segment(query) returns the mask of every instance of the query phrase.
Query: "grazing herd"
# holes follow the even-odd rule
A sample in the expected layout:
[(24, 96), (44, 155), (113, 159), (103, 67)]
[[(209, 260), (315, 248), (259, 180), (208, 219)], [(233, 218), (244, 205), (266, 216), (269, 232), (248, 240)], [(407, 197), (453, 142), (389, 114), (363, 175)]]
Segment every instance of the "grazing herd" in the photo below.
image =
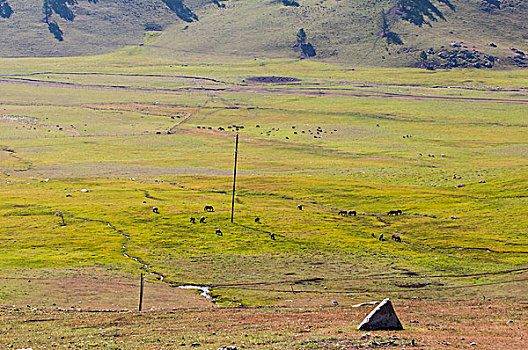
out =
[(338, 212), (338, 215), (345, 216), (357, 216), (357, 212), (353, 210), (348, 211), (344, 210), (342, 210)]
[[(341, 210), (337, 212), (339, 216), (348, 217), (357, 216), (357, 210)], [(387, 216), (397, 216), (403, 214), (402, 210), (398, 209), (396, 210), (391, 210), (386, 213)], [(213, 205), (206, 205), (203, 210), (206, 212), (215, 212)], [(397, 242), (403, 242), (400, 236), (394, 233), (391, 238)], [(215, 228), (215, 233), (220, 236), (224, 236), (222, 232), (219, 228)], [(206, 216), (201, 216), (198, 223), (206, 223)], [(196, 217), (191, 216), (189, 222), (196, 225)], [(152, 210), (154, 213), (159, 214), (159, 207), (153, 207)], [(262, 220), (257, 216), (254, 220), (255, 223), (260, 224)], [(385, 241), (383, 233), (381, 233), (378, 239), (381, 241)], [(302, 211), (304, 206), (300, 203), (297, 207), (298, 210)], [(274, 240), (276, 235), (271, 232), (269, 234), (271, 239)], [(372, 237), (376, 238), (375, 234), (371, 233)]]
[[(341, 210), (337, 212), (339, 216), (349, 217), (352, 216), (357, 216), (357, 212), (354, 210)], [(395, 216), (402, 215), (403, 211), (399, 209), (395, 210), (391, 210), (386, 213), (387, 216)], [(390, 237), (396, 242), (402, 242), (402, 240), (400, 236), (396, 234), (394, 234)], [(381, 241), (385, 241), (384, 234), (382, 233), (381, 232), (378, 239)], [(375, 234), (376, 233), (371, 233), (372, 238), (377, 238)]]

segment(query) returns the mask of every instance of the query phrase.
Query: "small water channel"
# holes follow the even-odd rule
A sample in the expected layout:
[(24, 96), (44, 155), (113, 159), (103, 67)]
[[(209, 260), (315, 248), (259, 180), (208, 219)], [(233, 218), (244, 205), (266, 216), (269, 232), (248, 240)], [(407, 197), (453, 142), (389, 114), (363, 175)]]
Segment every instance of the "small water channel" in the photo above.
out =
[(151, 271), (151, 267), (147, 264), (141, 261), (139, 258), (129, 255), (128, 252), (127, 244), (128, 244), (130, 240), (130, 236), (121, 230), (120, 230), (108, 222), (106, 222), (107, 226), (118, 233), (125, 238), (125, 242), (122, 245), (122, 255), (127, 258), (132, 260), (142, 265), (145, 270), (151, 275), (152, 275), (157, 279), (161, 281), (165, 280), (164, 279), (164, 276), (155, 272)]
[(182, 289), (195, 290), (199, 290), (201, 291), (200, 295), (208, 299), (213, 300), (215, 299), (209, 294), (211, 290), (210, 287), (205, 286), (191, 285), (180, 285), (182, 286), (177, 286), (177, 288)]

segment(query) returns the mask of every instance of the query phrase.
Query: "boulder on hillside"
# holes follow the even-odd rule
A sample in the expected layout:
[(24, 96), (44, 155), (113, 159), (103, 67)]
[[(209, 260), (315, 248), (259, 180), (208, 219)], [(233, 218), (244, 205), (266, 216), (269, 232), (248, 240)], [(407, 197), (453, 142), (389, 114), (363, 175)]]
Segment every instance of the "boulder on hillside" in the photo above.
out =
[(403, 330), (403, 326), (397, 316), (390, 300), (387, 298), (382, 301), (362, 322), (358, 327), (358, 330), (365, 330), (369, 331), (374, 330)]

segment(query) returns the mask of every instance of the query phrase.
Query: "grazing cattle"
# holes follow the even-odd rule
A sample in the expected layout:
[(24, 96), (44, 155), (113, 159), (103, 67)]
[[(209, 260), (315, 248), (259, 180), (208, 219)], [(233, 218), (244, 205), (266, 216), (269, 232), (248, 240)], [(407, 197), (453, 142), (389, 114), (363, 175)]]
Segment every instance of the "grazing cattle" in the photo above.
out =
[(400, 210), (392, 210), (388, 212), (387, 213), (388, 216), (395, 215), (393, 216), (400, 215), (402, 214), (402, 211)]
[(353, 210), (352, 210), (348, 212), (348, 216), (356, 216), (357, 214), (357, 212)]
[(190, 222), (194, 224), (196, 223), (196, 219), (194, 217), (190, 217)]
[(159, 210), (158, 207), (153, 207), (152, 210), (154, 213), (159, 214)]
[(207, 205), (204, 207), (204, 211), (209, 212), (214, 212), (214, 210), (213, 206), (209, 205)]
[(300, 210), (303, 210), (303, 206), (304, 205), (300, 204), (296, 207)]
[(199, 221), (201, 223), (205, 223), (206, 218), (203, 216), (202, 216)]
[(381, 241), (384, 241), (384, 236), (382, 232), (379, 237), (380, 242)]
[(274, 240), (275, 240), (275, 235), (272, 231), (271, 233), (269, 233), (271, 239)]
[(258, 217), (255, 218), (255, 223), (260, 223), (260, 218)]
[(376, 238), (375, 233), (371, 233), (371, 236), (374, 238)]
[(223, 234), (221, 230), (217, 228), (216, 229), (216, 234), (222, 236)]
[(401, 242), (401, 237), (399, 235), (393, 234), (392, 237), (393, 240), (397, 242)]
[(348, 212), (346, 210), (342, 210), (338, 212), (338, 215), (344, 216), (348, 216)]

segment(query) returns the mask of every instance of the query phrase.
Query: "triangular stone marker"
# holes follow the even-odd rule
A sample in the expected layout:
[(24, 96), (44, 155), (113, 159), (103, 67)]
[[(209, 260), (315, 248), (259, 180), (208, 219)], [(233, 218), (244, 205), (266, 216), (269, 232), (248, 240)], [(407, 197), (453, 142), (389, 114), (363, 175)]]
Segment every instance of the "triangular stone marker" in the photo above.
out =
[(389, 298), (385, 299), (373, 310), (370, 313), (362, 322), (358, 327), (358, 330), (365, 330), (369, 331), (374, 330), (403, 330), (403, 326), (397, 316)]

